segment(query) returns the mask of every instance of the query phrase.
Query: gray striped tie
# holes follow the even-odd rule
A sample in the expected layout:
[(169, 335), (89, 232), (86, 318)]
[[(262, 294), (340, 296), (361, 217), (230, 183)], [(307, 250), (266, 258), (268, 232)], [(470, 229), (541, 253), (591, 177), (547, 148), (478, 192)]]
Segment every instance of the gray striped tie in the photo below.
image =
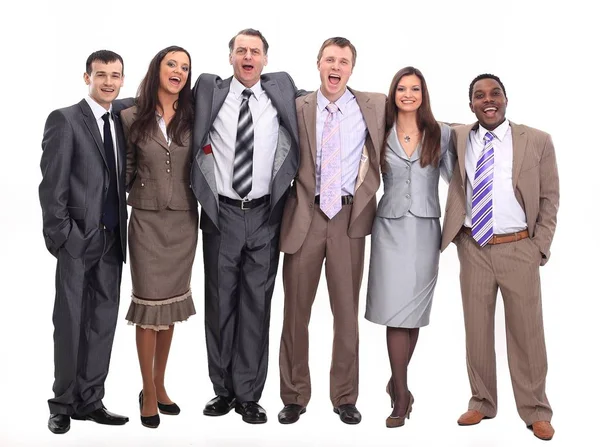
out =
[(232, 186), (242, 199), (246, 198), (252, 188), (252, 169), (254, 141), (253, 124), (252, 117), (249, 106), (249, 98), (253, 93), (251, 89), (247, 88), (242, 92), (243, 98), (241, 103), (237, 129)]

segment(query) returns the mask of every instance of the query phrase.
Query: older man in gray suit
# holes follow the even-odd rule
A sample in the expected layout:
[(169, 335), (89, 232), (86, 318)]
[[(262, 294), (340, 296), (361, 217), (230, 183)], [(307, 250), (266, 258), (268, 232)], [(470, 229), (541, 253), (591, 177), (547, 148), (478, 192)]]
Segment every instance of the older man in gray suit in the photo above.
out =
[(89, 96), (73, 106), (53, 111), (47, 119), (42, 144), (41, 170), (44, 176), (38, 190), (43, 216), (43, 232), (48, 250), (57, 258), (56, 293), (53, 317), (55, 370), (54, 397), (49, 400), (50, 416), (48, 427), (55, 434), (65, 434), (70, 428), (70, 419), (91, 420), (100, 424), (123, 425), (129, 418), (109, 413), (102, 403), (117, 319), (122, 268), (126, 255), (125, 153), (125, 144), (119, 119), (112, 104), (123, 83), (123, 59), (112, 51), (101, 50), (93, 53), (87, 59), (84, 80), (89, 89)]
[(194, 133), (194, 160), (192, 164), (192, 188), (202, 207), (200, 226), (203, 234), (205, 281), (205, 319), (209, 374), (217, 396), (206, 404), (204, 415), (215, 416), (227, 414), (234, 406), (245, 422), (255, 424), (267, 422), (266, 412), (258, 403), (264, 387), (267, 371), (270, 307), (279, 257), (279, 230), (282, 212), (287, 193), (298, 166), (298, 142), (296, 113), (294, 103), (297, 90), (290, 76), (284, 72), (261, 75), (263, 67), (267, 64), (268, 42), (258, 30), (244, 29), (229, 41), (230, 61), (234, 71), (234, 76), (224, 80), (215, 75), (201, 74), (193, 90), (196, 102)]

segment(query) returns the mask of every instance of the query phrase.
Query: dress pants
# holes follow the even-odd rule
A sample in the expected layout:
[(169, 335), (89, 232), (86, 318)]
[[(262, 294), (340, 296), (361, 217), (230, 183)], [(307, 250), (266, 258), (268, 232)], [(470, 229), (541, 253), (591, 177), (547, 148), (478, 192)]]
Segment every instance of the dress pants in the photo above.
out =
[(249, 210), (243, 210), (239, 207), (221, 202), (219, 206), (219, 222), (220, 232), (202, 232), (205, 275), (205, 326), (210, 379), (217, 395), (229, 397), (235, 396), (239, 402), (260, 400), (267, 375), (270, 311), (279, 257), (279, 224), (269, 224), (270, 206), (268, 202)]
[(468, 409), (479, 411), (489, 418), (497, 414), (497, 397), (494, 320), (497, 293), (500, 288), (504, 304), (508, 360), (513, 390), (518, 412), (522, 420), (528, 425), (541, 420), (550, 421), (553, 414), (545, 392), (547, 361), (544, 337), (539, 270), (541, 255), (535, 243), (528, 238), (519, 241), (480, 247), (471, 236), (461, 231), (456, 239), (457, 249), (460, 265), (460, 275), (466, 336), (467, 367), (472, 394)]
[(63, 245), (57, 252), (56, 292), (53, 316), (54, 330), (54, 351), (55, 379), (53, 387), (55, 397), (48, 401), (51, 413), (71, 415), (75, 413), (86, 414), (101, 407), (104, 394), (104, 383), (108, 373), (111, 353), (118, 313), (123, 260), (118, 227), (115, 231), (99, 230), (93, 236), (85, 252), (80, 258), (74, 259)]
[(352, 208), (351, 204), (343, 206), (341, 211), (330, 220), (316, 207), (307, 236), (301, 248), (295, 254), (285, 254), (283, 268), (283, 280), (285, 297), (283, 326), (280, 349), (280, 392), (283, 403), (307, 406), (311, 396), (311, 389), (309, 365), (309, 336), (308, 329), (312, 307), (317, 291), (322, 265), (325, 259), (325, 272), (334, 322), (334, 335), (330, 376), (330, 398), (333, 405), (355, 404), (358, 396), (359, 353), (358, 315), (359, 293), (363, 274), (365, 238), (350, 238), (347, 233)]

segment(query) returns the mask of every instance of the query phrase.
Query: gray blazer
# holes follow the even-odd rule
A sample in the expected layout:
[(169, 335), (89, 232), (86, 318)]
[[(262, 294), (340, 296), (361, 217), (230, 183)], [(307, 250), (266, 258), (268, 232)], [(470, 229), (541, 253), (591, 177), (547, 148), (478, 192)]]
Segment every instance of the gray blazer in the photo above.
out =
[[(195, 107), (195, 121), (193, 131), (193, 156), (191, 172), (191, 182), (193, 191), (202, 208), (200, 227), (203, 231), (219, 231), (218, 209), (219, 205), (218, 195), (216, 187), (214, 159), (212, 152), (212, 148), (208, 146), (210, 129), (229, 92), (231, 77), (224, 80), (213, 74), (201, 74), (196, 82), (194, 89)], [(270, 203), (271, 209), (269, 221), (272, 225), (280, 222), (287, 193), (298, 169), (298, 129), (295, 105), (295, 97), (300, 94), (290, 76), (285, 71), (261, 75), (261, 85), (271, 100), (278, 113), (280, 123), (278, 140), (272, 172)]]
[(440, 218), (441, 214), (438, 190), (440, 173), (446, 182), (450, 181), (456, 161), (456, 153), (451, 136), (451, 128), (447, 125), (440, 122), (441, 132), (441, 157), (439, 165), (422, 167), (420, 163), (420, 152), (421, 148), (420, 144), (409, 159), (399, 142), (395, 127), (393, 126), (386, 143), (385, 160), (385, 168), (383, 173), (384, 193), (377, 210), (377, 216), (387, 218), (400, 218), (409, 212), (418, 217)]
[[(49, 116), (46, 122), (42, 144), (43, 151), (40, 164), (43, 177), (39, 187), (39, 195), (43, 218), (43, 232), (48, 250), (55, 256), (63, 245), (74, 259), (82, 256), (95, 233), (99, 230), (105, 199), (109, 184), (109, 171), (102, 138), (92, 111), (84, 98), (78, 104), (53, 111)], [(117, 186), (119, 198), (119, 226), (123, 261), (126, 256), (126, 233), (127, 211), (125, 199), (125, 142), (120, 121), (117, 115), (113, 114), (116, 133), (118, 164), (119, 168)]]

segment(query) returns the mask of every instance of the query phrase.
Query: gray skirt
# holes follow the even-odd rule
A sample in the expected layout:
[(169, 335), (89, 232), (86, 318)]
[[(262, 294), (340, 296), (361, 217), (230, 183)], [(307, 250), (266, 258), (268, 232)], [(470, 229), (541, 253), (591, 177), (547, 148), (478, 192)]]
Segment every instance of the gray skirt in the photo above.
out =
[(372, 322), (392, 327), (414, 328), (428, 325), (434, 291), (437, 279), (440, 252), (441, 234), (439, 218), (422, 218), (409, 214), (400, 218), (393, 219), (377, 217), (374, 222), (371, 240), (371, 257), (367, 292), (366, 319)]
[(129, 226), (129, 248), (132, 283), (132, 299), (126, 318), (131, 323), (147, 329), (166, 330), (175, 322), (184, 321), (196, 313), (190, 287), (192, 267), (195, 256), (198, 234), (198, 210), (179, 211), (167, 209), (157, 211), (132, 208)]

